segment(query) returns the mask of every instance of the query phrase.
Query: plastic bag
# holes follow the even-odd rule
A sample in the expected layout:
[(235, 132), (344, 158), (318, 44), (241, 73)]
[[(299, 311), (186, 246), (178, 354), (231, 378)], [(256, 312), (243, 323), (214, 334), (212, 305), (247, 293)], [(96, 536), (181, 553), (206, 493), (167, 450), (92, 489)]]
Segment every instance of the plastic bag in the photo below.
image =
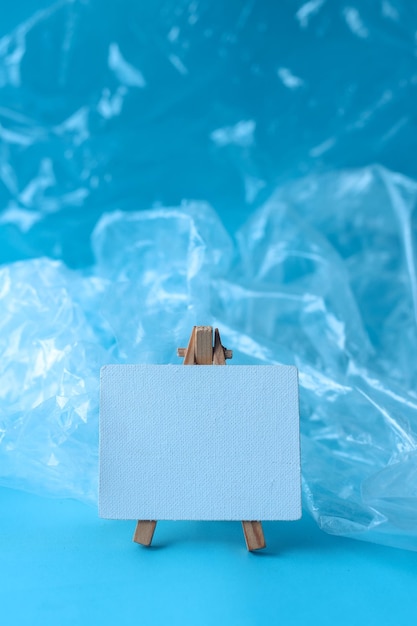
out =
[[(415, 12), (406, 3), (364, 2), (359, 9), (341, 2), (251, 3), (230, 2), (219, 11), (215, 3), (164, 1), (138, 3), (64, 0), (33, 10), (22, 2), (11, 6), (0, 35), (0, 479), (9, 486), (96, 501), (98, 382), (100, 364), (112, 362), (177, 362), (175, 349), (186, 341), (193, 323), (219, 325), (224, 343), (234, 350), (234, 363), (296, 363), (300, 372), (304, 502), (323, 530), (416, 550), (416, 407), (416, 160), (409, 157), (416, 140)], [(205, 201), (182, 202), (183, 198), (200, 198)]]

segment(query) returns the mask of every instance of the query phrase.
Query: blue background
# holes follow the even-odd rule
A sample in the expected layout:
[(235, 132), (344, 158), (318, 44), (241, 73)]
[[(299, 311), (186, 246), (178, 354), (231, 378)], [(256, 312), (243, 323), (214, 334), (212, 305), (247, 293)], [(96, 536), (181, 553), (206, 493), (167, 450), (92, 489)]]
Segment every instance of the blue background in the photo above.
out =
[[(56, 181), (24, 208), (43, 218), (26, 234), (12, 224), (1, 225), (1, 263), (43, 254), (62, 259), (73, 268), (91, 263), (90, 232), (102, 212), (116, 209), (135, 210), (158, 204), (177, 204), (184, 198), (204, 198), (214, 206), (232, 233), (278, 184), (314, 171), (379, 163), (413, 177), (417, 176), (416, 73), (415, 40), (417, 17), (416, 2), (393, 2), (401, 18), (390, 22), (381, 16), (381, 2), (358, 2), (370, 38), (352, 37), (343, 20), (344, 2), (328, 2), (309, 29), (301, 30), (293, 17), (302, 2), (200, 2), (195, 28), (191, 28), (189, 2), (104, 2), (63, 2), (29, 31), (22, 68), (22, 89), (7, 85), (1, 92), (1, 115), (10, 110), (30, 117), (34, 128), (46, 130), (45, 138), (26, 149), (11, 144), (7, 159), (17, 174), (20, 191), (36, 177), (41, 158), (53, 160)], [(338, 624), (395, 625), (416, 621), (416, 558), (412, 553), (325, 535), (307, 515), (298, 523), (264, 523), (267, 550), (258, 554), (247, 553), (239, 523), (159, 523), (151, 550), (132, 544), (133, 523), (99, 521), (96, 510), (70, 500), (48, 500), (21, 492), (0, 489), (0, 611), (2, 624), (237, 624)], [(131, 91), (120, 116), (104, 120), (95, 113), (103, 88), (117, 89), (107, 66), (107, 46), (115, 40), (128, 61), (142, 70), (150, 89)], [(235, 124), (239, 119), (256, 121), (256, 141), (250, 146), (231, 145), (219, 151), (209, 138), (213, 130)], [(36, 12), (52, 5), (44, 0), (20, 0), (0, 9), (0, 36), (4, 36)], [(78, 144), (48, 132), (84, 105), (89, 107), (88, 140)], [(62, 206), (58, 212), (44, 213), (45, 200), (78, 190), (82, 174), (87, 171), (89, 194), (81, 206)], [(276, 67), (288, 67), (305, 81), (302, 90), (292, 93), (277, 81)], [(188, 48), (169, 49), (166, 36), (176, 19), (188, 41)], [(189, 73), (186, 79), (165, 60), (170, 52), (181, 55)], [(247, 176), (264, 184), (253, 201), (244, 194)], [(0, 186), (0, 199), (3, 207), (16, 198), (7, 186)], [(322, 153), (314, 149), (335, 137), (334, 147)], [(66, 37), (71, 39), (70, 54), (61, 52)]]
[[(364, 0), (354, 6), (368, 36), (358, 36), (347, 26), (346, 3), (340, 0), (324, 3), (303, 28), (299, 12), (303, 0), (221, 2), (177, 0), (61, 0), (21, 0), (0, 9), (0, 36), (6, 36), (20, 24), (26, 29), (25, 52), (19, 64), (20, 84), (6, 84), (1, 92), (0, 124), (35, 141), (31, 146), (10, 144), (6, 158), (17, 178), (20, 191), (38, 176), (40, 160), (51, 161), (55, 178), (27, 202), (24, 209), (42, 214), (42, 220), (23, 236), (16, 227), (8, 224), (0, 259), (7, 261), (45, 254), (63, 259), (77, 268), (93, 261), (88, 236), (103, 211), (147, 209), (154, 204), (177, 205), (183, 198), (208, 200), (224, 219), (231, 232), (283, 182), (330, 168), (360, 167), (376, 162), (414, 178), (417, 174), (417, 162), (412, 156), (416, 143), (417, 70), (415, 52), (417, 9), (414, 0), (391, 1), (396, 17), (385, 16), (382, 1)], [(98, 107), (103, 98), (112, 99), (120, 86), (108, 63), (109, 46), (115, 43), (126, 61), (142, 72), (147, 88), (128, 87), (119, 113), (103, 118)], [(256, 126), (255, 140), (248, 145), (234, 142), (219, 148), (210, 137), (215, 130), (234, 126), (240, 121), (253, 121)], [(287, 88), (278, 77), (278, 68), (286, 68), (303, 82), (298, 89)], [(85, 127), (59, 131), (55, 130), (78, 111), (83, 110)], [(64, 195), (82, 189), (88, 193), (79, 204), (62, 202)], [(23, 200), (0, 182), (0, 202)], [(8, 67), (19, 57), (12, 54), (19, 45), (19, 37), (11, 40)], [(261, 184), (254, 198), (247, 194), (248, 179)], [(58, 198), (59, 210), (44, 211), (46, 200)], [(181, 73), (168, 58), (179, 57), (188, 73)], [(7, 118), (7, 111), (24, 115), (26, 122)], [(170, 40), (173, 27), (179, 29), (178, 39)], [(322, 148), (330, 139), (333, 143), (329, 149)]]

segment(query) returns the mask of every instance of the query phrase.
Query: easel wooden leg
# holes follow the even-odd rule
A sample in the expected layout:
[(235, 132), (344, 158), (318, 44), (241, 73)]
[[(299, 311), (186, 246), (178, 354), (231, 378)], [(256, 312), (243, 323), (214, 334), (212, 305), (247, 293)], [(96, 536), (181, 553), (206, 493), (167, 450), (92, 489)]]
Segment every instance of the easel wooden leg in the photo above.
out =
[(142, 520), (138, 520), (133, 538), (133, 541), (139, 544), (146, 546), (150, 546), (152, 542), (153, 537), (157, 521)]
[(265, 548), (266, 546), (261, 522), (257, 521), (243, 521), (242, 524), (244, 534), (247, 547), (248, 551), (254, 551)]

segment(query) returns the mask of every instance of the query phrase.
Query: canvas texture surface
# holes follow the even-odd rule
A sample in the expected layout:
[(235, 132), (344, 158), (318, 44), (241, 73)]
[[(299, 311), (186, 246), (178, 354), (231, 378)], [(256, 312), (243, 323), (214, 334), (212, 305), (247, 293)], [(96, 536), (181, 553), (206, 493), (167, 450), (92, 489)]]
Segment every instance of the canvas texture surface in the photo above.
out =
[(113, 519), (194, 520), (293, 520), (301, 517), (301, 484), (297, 369), (292, 366), (236, 366), (108, 365), (101, 369), (99, 513), (101, 517)]

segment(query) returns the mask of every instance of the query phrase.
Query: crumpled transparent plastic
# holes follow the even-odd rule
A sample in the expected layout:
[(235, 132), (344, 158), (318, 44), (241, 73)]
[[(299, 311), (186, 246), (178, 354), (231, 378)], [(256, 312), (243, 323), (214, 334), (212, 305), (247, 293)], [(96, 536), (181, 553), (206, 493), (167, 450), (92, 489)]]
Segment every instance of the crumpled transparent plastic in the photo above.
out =
[(304, 503), (324, 531), (417, 550), (417, 312), (416, 245), (417, 160), (411, 156), (417, 141), (415, 48), (416, 12), (408, 3), (364, 2), (358, 8), (341, 2), (223, 3), (172, 0), (107, 2), (76, 0), (41, 1), (33, 11), (29, 2), (11, 4), (0, 31), (0, 483), (45, 494), (74, 497), (95, 503), (97, 492), (97, 435), (99, 368), (103, 363), (177, 363), (176, 348), (186, 342), (193, 324), (219, 325), (224, 343), (235, 351), (233, 363), (295, 363), (300, 371), (300, 386)]
[(238, 232), (236, 249), (213, 210), (201, 203), (134, 213), (115, 212), (102, 216), (91, 237), (96, 263), (90, 271), (70, 270), (61, 262), (42, 258), (5, 265), (0, 271), (0, 330), (2, 410), (0, 473), (5, 484), (94, 501), (96, 493), (98, 387), (100, 365), (107, 362), (176, 362), (175, 349), (186, 341), (193, 323), (219, 324), (224, 343), (234, 349), (234, 363), (295, 363), (300, 371), (300, 387), (304, 502), (325, 531), (416, 549), (417, 536), (417, 416), (416, 375), (415, 266), (412, 212), (417, 196), (417, 183), (377, 167), (302, 180), (283, 187)]
[(48, 492), (95, 501), (97, 496), (97, 437), (99, 370), (104, 363), (134, 362), (164, 363), (176, 360), (176, 348), (186, 340), (193, 325), (210, 317), (210, 281), (227, 272), (232, 252), (231, 241), (212, 209), (203, 203), (189, 203), (180, 207), (133, 213), (114, 212), (103, 216), (94, 230), (92, 244), (96, 257), (96, 266), (89, 272), (68, 269), (63, 263), (46, 258), (22, 261), (0, 267), (0, 387), (2, 413), (0, 419), (0, 480), (5, 484), (26, 487), (41, 493)]
[(416, 352), (417, 346), (416, 251), (415, 210), (417, 202), (417, 183), (379, 167), (308, 178), (281, 188), (238, 234), (240, 261), (232, 277), (221, 281), (217, 315), (257, 343), (259, 362), (293, 362), (300, 368), (300, 380), (304, 500), (321, 528), (330, 533), (347, 535), (417, 549), (417, 435)]

